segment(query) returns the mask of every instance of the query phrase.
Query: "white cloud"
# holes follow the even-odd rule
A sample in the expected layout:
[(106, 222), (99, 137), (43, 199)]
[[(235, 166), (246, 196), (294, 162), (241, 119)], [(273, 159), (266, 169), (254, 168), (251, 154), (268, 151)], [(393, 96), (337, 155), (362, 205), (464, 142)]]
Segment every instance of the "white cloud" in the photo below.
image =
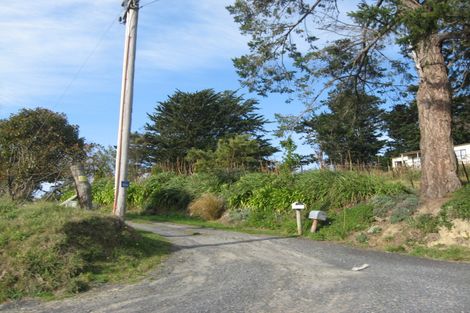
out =
[[(0, 87), (0, 103), (4, 106), (26, 106), (37, 105), (36, 101), (41, 97), (56, 96), (62, 92), (96, 44), (99, 36), (111, 21), (118, 16), (119, 6), (115, 0), (86, 1), (80, 0), (39, 0), (13, 1), (3, 9), (0, 25), (0, 74), (3, 78)], [(105, 49), (111, 45), (115, 44), (114, 39), (108, 39), (102, 43), (96, 57), (89, 59), (92, 67), (101, 62)]]
[[(0, 107), (11, 106), (18, 107), (39, 105), (38, 101), (48, 101), (40, 105), (50, 105), (58, 99), (96, 45), (101, 35), (119, 15), (121, 0), (24, 0), (11, 2), (3, 9), (0, 25)], [(179, 72), (188, 70), (219, 66), (219, 62), (227, 62), (245, 49), (245, 41), (238, 32), (237, 27), (224, 7), (232, 1), (210, 0), (201, 1), (193, 0), (181, 0), (177, 1), (161, 0), (142, 9), (140, 13), (138, 44), (139, 49), (138, 54), (139, 75), (157, 69), (162, 69)], [(122, 61), (122, 51), (124, 27), (116, 21), (68, 92), (68, 97), (72, 97), (80, 90), (108, 90), (115, 85), (109, 86), (110, 75), (119, 81)], [(150, 1), (140, 0), (144, 5)]]
[[(246, 50), (246, 40), (240, 34), (236, 25), (225, 7), (233, 1), (209, 0), (204, 1), (180, 1), (175, 5), (161, 1), (161, 6), (149, 9), (149, 12), (142, 11), (142, 27), (145, 31), (145, 36), (141, 42), (139, 55), (146, 66), (151, 65), (156, 68), (174, 71), (189, 70), (201, 68), (215, 68), (219, 62), (226, 62)], [(164, 7), (163, 13), (157, 14), (161, 7)], [(152, 16), (153, 11), (158, 16)], [(161, 22), (157, 20), (164, 16)], [(178, 21), (177, 24), (170, 21)]]

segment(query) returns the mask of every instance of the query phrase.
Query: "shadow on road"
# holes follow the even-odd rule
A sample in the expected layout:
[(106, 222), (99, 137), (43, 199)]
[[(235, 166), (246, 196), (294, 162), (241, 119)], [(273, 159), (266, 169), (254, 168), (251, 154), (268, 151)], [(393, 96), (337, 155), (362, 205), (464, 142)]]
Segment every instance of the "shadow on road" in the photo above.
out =
[(288, 237), (284, 236), (282, 237), (273, 237), (256, 239), (244, 240), (235, 241), (229, 242), (225, 242), (210, 244), (197, 244), (185, 246), (181, 245), (174, 245), (174, 247), (178, 250), (182, 250), (199, 248), (208, 247), (214, 247), (232, 245), (247, 243), (263, 241), (279, 240), (284, 239), (289, 239), (293, 237), (286, 236)]

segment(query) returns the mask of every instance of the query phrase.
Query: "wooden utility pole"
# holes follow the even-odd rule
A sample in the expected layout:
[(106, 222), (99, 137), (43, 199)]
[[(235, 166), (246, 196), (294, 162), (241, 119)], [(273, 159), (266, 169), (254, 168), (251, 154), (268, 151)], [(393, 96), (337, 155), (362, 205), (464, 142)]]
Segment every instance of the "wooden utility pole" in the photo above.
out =
[(120, 106), (120, 114), (118, 136), (115, 173), (115, 191), (113, 213), (120, 218), (124, 218), (126, 207), (126, 197), (129, 184), (127, 172), (128, 170), (128, 161), (129, 141), (131, 125), (132, 104), (133, 98), (134, 71), (136, 47), (137, 26), (138, 20), (139, 0), (124, 0), (122, 4), (124, 8), (124, 14), (121, 18), (121, 22), (126, 24), (126, 30), (124, 52), (122, 83)]

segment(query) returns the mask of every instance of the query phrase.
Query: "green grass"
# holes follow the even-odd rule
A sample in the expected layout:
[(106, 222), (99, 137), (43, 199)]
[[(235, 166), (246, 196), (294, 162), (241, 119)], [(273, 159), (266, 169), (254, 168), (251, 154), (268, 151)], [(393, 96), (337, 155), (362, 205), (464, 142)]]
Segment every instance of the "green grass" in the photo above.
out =
[(172, 213), (156, 215), (148, 215), (136, 213), (126, 213), (126, 220), (138, 223), (166, 222), (171, 223), (195, 226), (203, 228), (209, 228), (253, 234), (280, 235), (293, 235), (282, 231), (264, 228), (260, 228), (236, 224), (225, 224), (215, 221), (206, 221), (197, 217), (192, 217), (182, 213)]
[(97, 212), (90, 212), (43, 203), (20, 206), (0, 199), (0, 302), (10, 299), (17, 299), (27, 296), (47, 298), (60, 297), (87, 290), (97, 284), (108, 282), (122, 282), (133, 281), (150, 269), (156, 266), (170, 250), (170, 244), (156, 234), (135, 231), (116, 218)]
[(470, 249), (463, 247), (459, 246), (441, 247), (424, 247), (420, 246), (414, 248), (410, 253), (411, 255), (430, 258), (436, 259), (457, 261), (461, 261), (470, 262)]
[(441, 214), (446, 216), (448, 218), (460, 218), (465, 220), (470, 221), (470, 184), (466, 185), (453, 194), (452, 199), (448, 202), (442, 207)]
[(361, 204), (354, 207), (345, 209), (340, 212), (333, 213), (329, 216), (326, 224), (321, 225), (320, 229), (316, 233), (308, 235), (312, 238), (319, 240), (328, 240), (339, 241), (343, 240), (351, 234), (355, 232), (365, 230), (372, 225), (373, 209), (371, 205), (365, 204)]

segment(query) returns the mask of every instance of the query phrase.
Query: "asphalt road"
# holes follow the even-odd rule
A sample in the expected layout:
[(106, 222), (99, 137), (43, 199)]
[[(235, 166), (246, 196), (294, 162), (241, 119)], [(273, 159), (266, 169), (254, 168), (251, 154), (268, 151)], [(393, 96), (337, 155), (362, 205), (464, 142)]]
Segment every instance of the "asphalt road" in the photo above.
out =
[[(292, 238), (252, 235), (186, 226), (158, 223), (134, 225), (139, 228), (156, 232), (168, 238), (175, 246), (175, 253), (144, 280), (134, 285), (113, 286), (91, 291), (76, 297), (60, 301), (40, 303), (31, 300), (0, 307), (0, 311), (11, 312), (136, 312), (180, 313), (193, 312), (227, 313), (236, 312), (270, 313), (305, 312), (418, 312), (433, 313), (470, 312), (470, 264), (448, 263), (379, 252), (359, 250), (328, 243)], [(365, 263), (371, 266), (361, 271), (351, 271), (352, 267), (359, 266)]]

